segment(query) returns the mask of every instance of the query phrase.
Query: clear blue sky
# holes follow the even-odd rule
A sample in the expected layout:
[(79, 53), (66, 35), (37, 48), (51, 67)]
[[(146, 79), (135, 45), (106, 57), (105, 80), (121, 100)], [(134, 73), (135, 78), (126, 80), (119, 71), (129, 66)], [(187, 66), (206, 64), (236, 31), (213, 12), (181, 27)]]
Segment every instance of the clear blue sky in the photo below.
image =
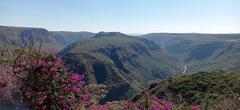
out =
[(209, 33), (240, 33), (240, 0), (0, 0), (0, 25), (33, 27), (41, 27), (50, 30), (82, 31), (89, 31), (93, 32), (104, 31), (120, 31), (126, 33), (139, 33), (162, 32), (186, 32)]

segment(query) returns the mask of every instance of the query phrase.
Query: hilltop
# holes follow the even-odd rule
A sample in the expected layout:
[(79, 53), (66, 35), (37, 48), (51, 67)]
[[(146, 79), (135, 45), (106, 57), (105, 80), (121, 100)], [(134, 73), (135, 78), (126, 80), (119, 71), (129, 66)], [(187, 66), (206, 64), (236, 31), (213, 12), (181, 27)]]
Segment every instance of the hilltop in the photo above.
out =
[[(174, 75), (181, 73), (183, 71), (183, 67), (180, 61), (176, 58), (168, 54), (157, 45), (153, 42), (145, 39), (134, 37), (128, 36), (124, 34), (117, 32), (100, 32), (90, 39), (83, 41), (77, 42), (67, 47), (62, 51), (60, 53), (66, 63), (71, 65), (76, 71), (81, 70), (85, 70), (80, 73), (86, 73), (89, 82), (105, 84), (111, 89), (107, 97), (109, 100), (118, 99), (124, 96), (125, 97), (131, 95), (128, 93), (136, 93), (130, 91), (138, 91), (147, 86), (153, 80), (165, 78)], [(81, 69), (75, 68), (78, 63), (83, 64)]]

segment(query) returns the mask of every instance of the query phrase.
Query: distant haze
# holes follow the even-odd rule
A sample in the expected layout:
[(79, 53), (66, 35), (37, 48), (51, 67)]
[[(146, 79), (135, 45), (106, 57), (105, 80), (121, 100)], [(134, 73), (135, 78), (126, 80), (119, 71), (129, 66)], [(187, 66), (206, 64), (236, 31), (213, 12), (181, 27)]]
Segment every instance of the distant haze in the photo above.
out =
[(89, 31), (93, 32), (106, 31), (117, 31), (127, 33), (141, 33), (139, 34), (157, 32), (182, 33), (240, 33), (240, 0), (0, 0), (0, 25), (12, 26), (35, 27), (41, 27), (53, 31)]

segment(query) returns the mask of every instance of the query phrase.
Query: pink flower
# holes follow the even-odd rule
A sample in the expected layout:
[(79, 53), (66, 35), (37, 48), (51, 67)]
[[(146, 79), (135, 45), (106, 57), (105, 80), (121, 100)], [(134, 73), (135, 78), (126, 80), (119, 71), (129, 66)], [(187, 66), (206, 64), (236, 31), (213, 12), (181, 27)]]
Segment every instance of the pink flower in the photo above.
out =
[(62, 100), (58, 102), (63, 108), (64, 110), (68, 108), (68, 106), (65, 100)]
[(85, 85), (87, 83), (84, 81), (79, 81), (80, 86), (81, 85)]
[(173, 104), (169, 101), (165, 100), (163, 102), (163, 110), (170, 110), (170, 109), (172, 105)]
[(109, 110), (108, 107), (109, 106), (103, 105), (91, 105), (89, 108), (89, 110)]
[(32, 91), (30, 91), (25, 94), (30, 97), (33, 95)]
[(72, 92), (77, 93), (79, 93), (80, 92), (80, 88), (75, 86), (73, 87), (72, 88)]
[(101, 106), (97, 109), (100, 110), (107, 110), (109, 109), (105, 106)]
[(44, 62), (43, 60), (39, 60), (38, 63), (39, 66), (41, 66), (45, 63)]
[(73, 74), (71, 78), (71, 82), (74, 83), (78, 82), (79, 81), (83, 80), (83, 76), (81, 76), (77, 74)]
[(48, 61), (47, 64), (48, 66), (49, 64), (49, 66), (53, 64), (52, 61)]
[(192, 106), (191, 110), (200, 110), (200, 107), (198, 106)]
[(151, 95), (151, 99), (155, 101), (158, 101), (159, 100), (157, 96), (153, 95), (152, 97)]
[(54, 68), (53, 66), (50, 70), (51, 72), (55, 72), (56, 70), (55, 66)]
[(82, 103), (85, 104), (89, 104), (91, 98), (91, 94), (87, 93), (89, 94), (86, 94), (82, 95)]
[(152, 110), (160, 110), (160, 106), (158, 105), (153, 105)]
[(56, 78), (60, 78), (60, 73), (58, 72), (56, 72), (56, 76), (55, 74)]
[(77, 101), (76, 97), (74, 96), (70, 96), (71, 101), (75, 102), (76, 101)]

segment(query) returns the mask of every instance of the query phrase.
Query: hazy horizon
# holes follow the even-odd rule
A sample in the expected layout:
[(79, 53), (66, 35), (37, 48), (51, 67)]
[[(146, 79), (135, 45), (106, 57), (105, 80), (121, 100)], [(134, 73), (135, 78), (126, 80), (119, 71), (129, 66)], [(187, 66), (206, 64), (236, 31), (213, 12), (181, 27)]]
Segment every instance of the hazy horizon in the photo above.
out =
[(64, 0), (60, 1), (54, 0), (49, 1), (49, 0), (34, 1), (28, 0), (10, 0), (6, 1), (0, 1), (0, 10), (1, 16), (0, 21), (0, 25), (6, 26), (29, 27), (33, 27), (44, 28), (50, 31), (70, 31), (77, 32), (82, 31), (97, 32), (104, 31), (111, 32), (109, 31), (120, 32), (130, 34), (162, 33), (208, 33), (212, 34), (231, 33), (240, 33), (240, 12), (240, 1), (236, 0), (181, 0), (183, 1), (175, 0), (147, 0), (142, 1), (132, 0), (120, 0), (122, 1), (108, 0), (103, 1), (97, 0), (88, 1), (80, 0)]

